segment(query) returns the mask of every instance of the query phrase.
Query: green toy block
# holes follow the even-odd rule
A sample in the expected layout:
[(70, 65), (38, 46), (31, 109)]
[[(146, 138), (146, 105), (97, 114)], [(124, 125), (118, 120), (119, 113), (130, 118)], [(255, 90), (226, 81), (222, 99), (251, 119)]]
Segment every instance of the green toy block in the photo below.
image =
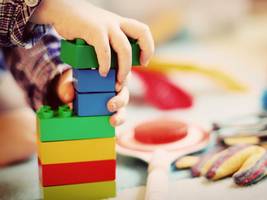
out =
[[(60, 57), (63, 62), (68, 64), (74, 68), (77, 69), (99, 68), (99, 65), (94, 47), (90, 45), (86, 44), (87, 43), (83, 40), (81, 39), (77, 39), (73, 41), (61, 40), (61, 52)], [(132, 66), (136, 66), (140, 65), (140, 48), (136, 40), (130, 39), (129, 39), (132, 49)], [(116, 68), (118, 65), (117, 56), (116, 52), (112, 49), (111, 50), (111, 68)]]
[(76, 117), (67, 105), (63, 106), (60, 106), (57, 111), (52, 110), (50, 106), (45, 106), (41, 107), (37, 113), (37, 125), (38, 129), (37, 129), (39, 137), (41, 142), (57, 141), (74, 140), (86, 139), (101, 138), (110, 138), (115, 136), (115, 129), (110, 125), (109, 120), (109, 116), (82, 117), (77, 116)]

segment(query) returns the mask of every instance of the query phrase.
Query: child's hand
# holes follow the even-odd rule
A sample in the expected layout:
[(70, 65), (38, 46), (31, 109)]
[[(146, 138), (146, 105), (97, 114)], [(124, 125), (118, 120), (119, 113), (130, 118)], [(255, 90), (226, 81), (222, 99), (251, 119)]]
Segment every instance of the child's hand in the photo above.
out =
[[(118, 58), (118, 74), (116, 86), (117, 96), (110, 99), (107, 105), (109, 110), (112, 112), (116, 112), (110, 119), (112, 125), (117, 126), (124, 122), (124, 107), (128, 103), (129, 97), (128, 89), (124, 86), (130, 71), (132, 58), (131, 51), (131, 47), (129, 42), (127, 36), (137, 40), (141, 49), (141, 55), (140, 59), (141, 65), (147, 65), (148, 62), (154, 51), (154, 43), (149, 28), (145, 25), (132, 19), (124, 18), (112, 13), (96, 7), (92, 5), (86, 0), (77, 0), (73, 1), (69, 0), (42, 0), (40, 4), (31, 19), (32, 22), (42, 24), (51, 24), (62, 37), (68, 40), (72, 40), (76, 38), (80, 38), (84, 40), (95, 48), (99, 64), (99, 71), (102, 76), (106, 76), (108, 73), (110, 68), (111, 54), (111, 48), (117, 52)], [(72, 71), (68, 70), (61, 75), (56, 90), (58, 97), (65, 103), (70, 103), (74, 98), (74, 89), (72, 83)]]
[(131, 61), (132, 57), (131, 52), (131, 47), (127, 38), (128, 36), (134, 39), (137, 39), (141, 49), (141, 56), (140, 61), (142, 66), (147, 64), (154, 51), (154, 43), (149, 28), (145, 25), (135, 20), (121, 17), (117, 15), (92, 5), (86, 0), (77, 0), (73, 1), (69, 0), (43, 0), (32, 17), (31, 21), (40, 24), (52, 24), (53, 26), (60, 35), (66, 39), (71, 40), (78, 38), (82, 38), (89, 44), (95, 47), (99, 64), (99, 71), (102, 76), (106, 76), (110, 68), (111, 55), (110, 46), (117, 52), (118, 56), (119, 70), (117, 79), (119, 87), (123, 84), (131, 68)]
[[(113, 126), (117, 126), (122, 124), (125, 120), (125, 110), (124, 108), (127, 104), (129, 100), (129, 95), (128, 88), (124, 86), (121, 88), (117, 88), (118, 92), (117, 96), (116, 96), (109, 100), (107, 104), (108, 110), (111, 112), (117, 112), (110, 117), (110, 122)], [(72, 102), (74, 98), (75, 93), (74, 91), (72, 75), (72, 70), (66, 70), (61, 76), (58, 81), (56, 88), (56, 92), (58, 96), (61, 101), (67, 104)]]

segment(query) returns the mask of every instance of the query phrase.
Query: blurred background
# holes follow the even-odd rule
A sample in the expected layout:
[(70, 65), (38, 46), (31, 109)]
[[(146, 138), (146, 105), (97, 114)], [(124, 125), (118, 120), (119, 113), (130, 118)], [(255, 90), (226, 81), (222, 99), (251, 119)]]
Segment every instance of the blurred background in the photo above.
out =
[(108, 1), (104, 0), (92, 0), (93, 3), (106, 9), (124, 16), (134, 18), (149, 24), (155, 36), (156, 42), (161, 42), (162, 38), (158, 38), (160, 31), (163, 36), (163, 32), (169, 35), (169, 39), (176, 36), (181, 31), (186, 30), (194, 37), (200, 38), (201, 37), (207, 37), (216, 34), (220, 34), (237, 28), (240, 23), (244, 22), (245, 18), (251, 15), (255, 15), (264, 14), (266, 7), (266, 0), (238, 0), (232, 1), (228, 0), (224, 1), (218, 0), (156, 0), (148, 0), (144, 1), (140, 0), (131, 0), (127, 1), (119, 0), (112, 0)]
[[(134, 18), (143, 21), (151, 26), (152, 30), (154, 30), (154, 25), (163, 31), (164, 28), (166, 33), (168, 28), (172, 25), (172, 36), (175, 35), (175, 29), (177, 33), (183, 29), (187, 29), (192, 34), (199, 37), (204, 35), (217, 33), (233, 27), (245, 16), (251, 11), (253, 10), (252, 5), (258, 3), (258, 1), (242, 0), (231, 1), (209, 0), (166, 0), (168, 1), (158, 0), (154, 1), (150, 0), (142, 1), (143, 0), (129, 1), (115, 0), (107, 1), (92, 1), (96, 4), (107, 9), (125, 16)], [(158, 33), (154, 32), (155, 36)]]
[[(267, 0), (126, 0), (89, 0), (94, 4), (111, 11), (127, 17), (131, 17), (147, 23), (150, 27), (155, 40), (156, 50), (155, 55), (147, 68), (133, 68), (132, 80), (129, 84), (131, 99), (128, 109), (127, 123), (117, 129), (117, 132), (125, 132), (139, 123), (155, 118), (166, 116), (199, 124), (209, 130), (214, 121), (230, 120), (235, 117), (262, 112), (265, 108), (262, 97), (267, 87)], [(135, 160), (118, 157), (118, 189), (121, 190), (145, 184), (146, 166)], [(25, 106), (25, 102), (21, 100), (23, 95), (10, 74), (6, 72), (2, 74), (0, 65), (0, 99), (2, 110), (10, 107)], [(2, 172), (2, 176), (6, 177), (6, 182), (16, 182), (21, 175), (21, 180), (31, 183), (31, 187), (22, 186), (24, 191), (28, 191), (30, 197), (37, 192), (39, 186), (34, 184), (37, 180), (37, 172), (32, 176), (32, 169), (38, 169), (33, 161), (20, 168), (26, 172), (19, 172), (11, 179), (12, 168)], [(189, 176), (183, 172), (172, 173), (172, 180)]]

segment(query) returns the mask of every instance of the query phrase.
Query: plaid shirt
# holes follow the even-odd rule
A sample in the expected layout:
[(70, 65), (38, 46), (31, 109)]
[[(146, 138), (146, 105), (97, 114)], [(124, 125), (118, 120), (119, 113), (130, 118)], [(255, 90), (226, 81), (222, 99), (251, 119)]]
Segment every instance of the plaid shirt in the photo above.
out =
[(58, 37), (54, 34), (52, 34), (48, 26), (32, 24), (29, 20), (34, 11), (38, 5), (39, 1), (36, 6), (31, 7), (26, 4), (24, 0), (0, 0), (0, 50), (4, 54), (5, 67), (10, 70), (18, 83), (23, 88), (27, 95), (29, 104), (35, 109), (37, 109), (43, 104), (48, 102), (51, 96), (55, 95), (50, 86), (55, 77), (68, 67), (62, 64), (59, 58), (60, 47)]

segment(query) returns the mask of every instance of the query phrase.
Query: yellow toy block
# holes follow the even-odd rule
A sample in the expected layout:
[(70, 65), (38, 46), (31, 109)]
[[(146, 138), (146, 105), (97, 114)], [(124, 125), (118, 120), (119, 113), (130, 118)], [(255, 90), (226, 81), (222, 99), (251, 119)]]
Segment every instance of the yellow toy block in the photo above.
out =
[(108, 160), (112, 160), (116, 159), (115, 146), (115, 137), (111, 138), (102, 138), (96, 139), (78, 140), (68, 141), (46, 142), (41, 142), (38, 139), (38, 152), (39, 158), (42, 164), (48, 164), (67, 163), (82, 162), (87, 161)]
[(88, 183), (82, 184), (68, 185), (58, 186), (42, 187), (43, 194), (44, 200), (83, 200), (100, 199), (104, 198), (113, 197), (116, 195), (116, 185), (115, 181), (108, 181), (106, 182)]

